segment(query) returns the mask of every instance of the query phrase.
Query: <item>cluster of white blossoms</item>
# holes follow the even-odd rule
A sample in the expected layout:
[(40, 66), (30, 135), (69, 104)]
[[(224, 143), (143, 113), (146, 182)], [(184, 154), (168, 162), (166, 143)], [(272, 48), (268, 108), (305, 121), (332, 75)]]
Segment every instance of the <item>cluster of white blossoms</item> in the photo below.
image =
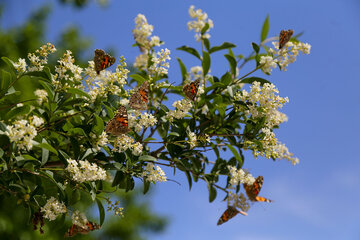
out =
[(90, 135), (95, 141), (96, 139), (95, 147), (99, 152), (101, 148), (101, 147), (107, 145), (108, 143), (107, 133), (104, 131), (103, 130), (102, 135), (101, 133), (98, 137), (96, 134), (92, 133), (90, 133)]
[(143, 150), (143, 146), (138, 142), (135, 143), (135, 140), (127, 135), (126, 134), (122, 134), (116, 138), (114, 142), (112, 151), (122, 153), (120, 152), (124, 152), (129, 149), (131, 150), (133, 155), (138, 156), (140, 156), (141, 155)]
[(157, 119), (151, 114), (149, 114), (145, 112), (146, 113), (144, 113), (140, 115), (139, 124), (145, 128), (153, 126), (157, 123)]
[(133, 128), (135, 132), (139, 132), (143, 130), (143, 128), (146, 128), (151, 127), (157, 124), (158, 121), (157, 120), (152, 114), (145, 113), (141, 113), (141, 112), (137, 110), (132, 110), (134, 111), (128, 112), (128, 126), (129, 128)]
[(48, 95), (46, 91), (46, 90), (41, 89), (37, 89), (34, 93), (34, 94), (37, 98), (37, 102), (40, 106), (43, 102), (47, 102), (48, 98), (47, 100)]
[(262, 65), (261, 69), (266, 73), (270, 74), (273, 68), (276, 68), (278, 64), (279, 65), (281, 70), (286, 72), (286, 67), (290, 64), (296, 61), (297, 57), (300, 53), (300, 52), (304, 54), (310, 54), (311, 46), (311, 45), (307, 43), (297, 42), (289, 42), (281, 49), (278, 48), (279, 44), (278, 42), (273, 42), (274, 48), (270, 48), (268, 52), (269, 52), (270, 55), (266, 56), (261, 56), (260, 61), (260, 65)]
[(243, 90), (241, 92), (237, 92), (234, 97), (234, 101), (241, 101), (251, 103), (247, 105), (249, 109), (245, 113), (253, 118), (259, 118), (266, 117), (265, 127), (272, 128), (288, 120), (287, 116), (283, 113), (279, 112), (278, 109), (283, 107), (282, 106), (289, 101), (288, 97), (283, 98), (277, 95), (280, 92), (276, 88), (274, 84), (265, 83), (261, 89), (260, 82), (254, 82), (251, 87), (250, 92)]
[[(59, 65), (55, 67), (55, 72), (57, 73), (57, 77), (53, 79), (53, 84), (54, 84), (56, 88), (65, 88), (69, 87), (82, 88), (83, 86), (81, 83), (83, 69), (80, 67), (74, 64), (75, 60), (71, 54), (73, 53), (69, 50), (66, 50), (66, 51), (63, 56), (63, 57), (58, 60)], [(60, 81), (61, 79), (68, 80), (66, 81), (70, 81), (75, 84), (74, 85), (70, 86), (68, 82), (62, 83)]]
[[(27, 70), (30, 72), (35, 71), (42, 71), (44, 67), (45, 66), (42, 65), (47, 64), (48, 59), (48, 55), (56, 51), (56, 49), (53, 44), (49, 43), (46, 43), (48, 44), (42, 46), (33, 53), (28, 53), (28, 58), (30, 62), (30, 65), (29, 65)], [(23, 60), (21, 64), (24, 65), (24, 64)], [(23, 66), (22, 65), (22, 70), (24, 70)]]
[(58, 216), (62, 214), (67, 212), (66, 205), (65, 207), (64, 203), (58, 201), (56, 198), (52, 197), (49, 199), (48, 199), (46, 204), (42, 207), (41, 208), (41, 212), (45, 212), (44, 213), (43, 217), (51, 221), (55, 220), (57, 217)]
[(148, 70), (150, 74), (159, 75), (168, 74), (169, 62), (167, 62), (167, 60), (171, 60), (170, 55), (170, 50), (166, 48), (165, 49), (161, 49), (160, 51), (155, 54), (156, 53), (153, 53), (151, 59), (152, 63), (153, 64), (148, 67)]
[(185, 117), (189, 111), (193, 106), (193, 104), (190, 100), (186, 99), (181, 99), (183, 100), (175, 101), (172, 106), (176, 108), (176, 110), (170, 110), (167, 114), (166, 116), (169, 120), (171, 122), (175, 119), (181, 119)]
[[(195, 20), (187, 22), (188, 30), (191, 31), (189, 30), (194, 30), (196, 34), (195, 33), (195, 37), (196, 41), (200, 41), (202, 37), (204, 39), (208, 39), (210, 38), (210, 34), (208, 33), (209, 29), (214, 27), (213, 21), (210, 19), (208, 19), (208, 15), (200, 9), (195, 10), (195, 6), (191, 5), (189, 9), (189, 16)], [(201, 35), (201, 31), (204, 27), (207, 23), (209, 24), (209, 28), (206, 32), (205, 34)]]
[(44, 122), (45, 121), (43, 119), (36, 116), (32, 116), (29, 123), (27, 120), (19, 120), (14, 122), (12, 126), (7, 126), (7, 131), (4, 133), (9, 137), (10, 141), (10, 142), (14, 142), (16, 143), (19, 150), (25, 149), (30, 150), (32, 149), (33, 145), (33, 140), (37, 134), (36, 126), (37, 127), (41, 126)]
[(188, 140), (186, 142), (190, 145), (190, 149), (194, 149), (192, 148), (196, 147), (197, 143), (197, 137), (195, 133), (194, 132), (190, 132), (188, 135)]
[(20, 59), (19, 57), (18, 62), (13, 63), (13, 65), (15, 68), (19, 73), (23, 73), (27, 71), (26, 70), (27, 65), (25, 59), (21, 58)]
[(240, 168), (239, 171), (236, 167), (232, 166), (228, 166), (231, 176), (230, 183), (231, 185), (236, 186), (239, 184), (246, 184), (251, 185), (255, 182), (255, 178), (249, 173)]
[(142, 172), (142, 177), (146, 178), (146, 180), (154, 183), (157, 182), (163, 182), (167, 181), (167, 178), (165, 174), (162, 169), (158, 166), (156, 166), (152, 163), (147, 163), (147, 165), (143, 173)]
[(86, 229), (88, 228), (86, 224), (88, 223), (88, 220), (84, 213), (81, 213), (81, 212), (77, 210), (72, 213), (72, 223), (82, 228)]
[(84, 161), (82, 160), (78, 161), (70, 159), (67, 160), (68, 164), (68, 165), (65, 170), (69, 172), (72, 177), (73, 180), (77, 182), (83, 182), (90, 181), (103, 180), (107, 179), (107, 175), (105, 170), (100, 167), (95, 163), (90, 163), (86, 160)]
[(122, 88), (127, 82), (128, 73), (131, 72), (126, 68), (127, 66), (126, 60), (122, 55), (119, 59), (120, 63), (117, 67), (115, 72), (111, 72), (105, 69), (101, 71), (99, 75), (97, 75), (94, 69), (94, 62), (89, 60), (89, 66), (85, 69), (85, 73), (88, 77), (85, 82), (90, 91), (88, 92), (91, 98), (91, 101), (94, 102), (98, 96), (102, 97), (106, 97), (110, 93), (116, 95), (120, 95), (122, 91)]

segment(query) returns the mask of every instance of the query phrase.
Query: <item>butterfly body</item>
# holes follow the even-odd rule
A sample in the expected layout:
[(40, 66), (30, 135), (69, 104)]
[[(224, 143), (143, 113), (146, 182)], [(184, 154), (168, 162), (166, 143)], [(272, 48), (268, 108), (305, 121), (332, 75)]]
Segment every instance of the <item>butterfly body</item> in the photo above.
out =
[(242, 215), (247, 215), (247, 213), (237, 210), (234, 206), (228, 206), (228, 207), (223, 214), (222, 214), (217, 223), (217, 225), (220, 225), (226, 222), (237, 215), (239, 213), (244, 214)]
[(187, 97), (191, 100), (194, 101), (196, 97), (198, 91), (200, 80), (198, 79), (193, 82), (189, 84), (187, 84), (183, 87), (183, 91), (186, 97)]
[(288, 41), (289, 41), (294, 32), (294, 31), (290, 29), (288, 30), (281, 30), (279, 38), (279, 49), (280, 49), (285, 46)]
[(147, 81), (145, 81), (139, 88), (136, 92), (131, 95), (129, 102), (130, 107), (136, 110), (145, 110), (147, 109), (148, 97), (149, 89), (149, 85)]
[(65, 237), (72, 237), (78, 233), (83, 234), (87, 234), (91, 231), (93, 231), (99, 229), (100, 229), (101, 226), (95, 223), (89, 221), (89, 222), (86, 223), (85, 227), (81, 227), (77, 225), (73, 224), (66, 234), (65, 233)]
[(259, 193), (261, 189), (263, 182), (263, 176), (258, 176), (255, 181), (252, 185), (244, 184), (243, 183), (245, 191), (250, 201), (259, 202), (272, 202), (272, 200), (262, 197), (258, 196)]
[(100, 49), (96, 49), (94, 58), (95, 70), (99, 75), (100, 71), (104, 70), (104, 69), (109, 67), (115, 63), (116, 59), (108, 54), (104, 51)]
[(105, 131), (114, 135), (119, 135), (124, 134), (130, 131), (128, 127), (128, 116), (126, 108), (123, 106), (121, 106), (118, 111), (112, 119), (108, 122), (106, 126)]

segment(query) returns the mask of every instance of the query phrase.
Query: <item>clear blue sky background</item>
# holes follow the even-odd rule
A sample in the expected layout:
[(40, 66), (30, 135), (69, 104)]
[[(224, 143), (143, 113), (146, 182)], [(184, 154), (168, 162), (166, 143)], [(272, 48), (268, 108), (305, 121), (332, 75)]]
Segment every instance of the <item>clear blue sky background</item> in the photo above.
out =
[[(290, 150), (300, 158), (300, 164), (295, 167), (285, 161), (275, 162), (265, 159), (253, 160), (251, 156), (246, 159), (245, 166), (256, 176), (262, 174), (265, 180), (261, 195), (276, 200), (270, 204), (261, 203), (253, 205), (247, 217), (239, 216), (219, 227), (215, 224), (226, 206), (221, 193), (214, 203), (208, 203), (207, 187), (203, 184), (195, 184), (190, 192), (186, 181), (180, 173), (174, 177), (168, 171), (168, 177), (180, 181), (181, 186), (171, 182), (159, 184), (152, 199), (154, 210), (171, 217), (171, 224), (161, 236), (150, 236), (149, 239), (165, 240), (202, 239), (226, 239), (230, 240), (247, 239), (259, 240), (318, 239), (360, 239), (360, 159), (358, 155), (359, 140), (360, 100), (359, 88), (360, 50), (359, 44), (360, 34), (360, 0), (278, 1), (269, 1), (265, 0), (247, 1), (230, 0), (226, 1), (195, 0), (191, 1), (159, 0), (111, 1), (108, 8), (100, 8), (96, 3), (79, 10), (66, 5), (59, 5), (57, 1), (33, 0), (17, 1), (11, 3), (5, 14), (2, 24), (6, 27), (20, 25), (32, 11), (46, 2), (51, 2), (54, 6), (48, 26), (47, 41), (54, 41), (62, 30), (71, 25), (79, 26), (84, 34), (94, 39), (94, 48), (115, 47), (118, 56), (124, 55), (131, 63), (139, 52), (137, 48), (130, 48), (134, 41), (131, 32), (134, 26), (133, 20), (138, 13), (143, 13), (155, 28), (154, 34), (159, 36), (172, 52), (170, 66), (170, 81), (180, 82), (179, 68), (175, 57), (182, 57), (188, 68), (199, 64), (194, 58), (174, 49), (184, 44), (199, 47), (193, 38), (194, 33), (187, 31), (186, 24), (189, 20), (188, 11), (189, 6), (193, 5), (204, 10), (214, 22), (215, 27), (210, 32), (212, 45), (217, 45), (225, 41), (232, 42), (238, 46), (234, 53), (247, 55), (251, 50), (251, 41), (258, 42), (262, 24), (267, 14), (270, 15), (270, 36), (278, 35), (280, 29), (293, 29), (297, 32), (305, 31), (300, 40), (312, 44), (311, 54), (299, 57), (297, 61), (289, 67), (287, 72), (274, 71), (268, 79), (279, 88), (281, 96), (288, 96), (290, 101), (283, 110), (290, 118), (276, 133), (280, 140), (286, 143)], [(226, 71), (227, 64), (222, 52), (213, 55), (212, 74), (219, 75)], [(260, 72), (257, 76), (263, 76)]]

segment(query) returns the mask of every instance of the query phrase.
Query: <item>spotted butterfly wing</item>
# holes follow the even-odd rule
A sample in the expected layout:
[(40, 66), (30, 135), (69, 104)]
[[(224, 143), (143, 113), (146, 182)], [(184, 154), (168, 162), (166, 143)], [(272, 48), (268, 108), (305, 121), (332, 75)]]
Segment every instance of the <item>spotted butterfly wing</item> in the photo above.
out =
[(261, 189), (263, 182), (263, 176), (258, 176), (255, 181), (252, 185), (244, 184), (243, 183), (245, 191), (250, 201), (267, 202), (272, 202), (272, 200), (262, 197), (258, 196), (259, 193)]
[(145, 81), (136, 92), (132, 94), (129, 101), (130, 107), (136, 110), (145, 110), (147, 109), (148, 97), (149, 89), (149, 85), (147, 81)]
[(101, 226), (95, 223), (89, 221), (89, 222), (86, 223), (86, 227), (84, 228), (74, 224), (71, 227), (65, 235), (65, 237), (72, 237), (78, 233), (83, 234), (87, 234), (91, 231), (93, 231), (99, 229), (100, 229)]
[(128, 116), (126, 108), (123, 106), (121, 106), (118, 111), (112, 119), (108, 122), (106, 126), (105, 131), (114, 135), (119, 135), (124, 134), (130, 131), (128, 127)]
[(194, 101), (196, 97), (198, 91), (200, 80), (198, 79), (193, 82), (189, 84), (187, 84), (183, 87), (183, 91), (186, 97), (187, 97), (191, 100)]
[(100, 49), (96, 49), (94, 58), (95, 70), (99, 75), (100, 71), (104, 70), (104, 69), (109, 67), (115, 63), (116, 59), (108, 54), (104, 51)]
[(294, 32), (293, 30), (289, 29), (290, 30), (285, 31), (287, 30), (281, 30), (279, 38), (279, 49), (280, 49), (286, 45), (286, 44), (290, 39)]
[(228, 207), (218, 220), (217, 225), (220, 225), (226, 222), (237, 215), (239, 213), (244, 214), (242, 215), (247, 215), (247, 213), (242, 211), (237, 210), (234, 206), (228, 206)]

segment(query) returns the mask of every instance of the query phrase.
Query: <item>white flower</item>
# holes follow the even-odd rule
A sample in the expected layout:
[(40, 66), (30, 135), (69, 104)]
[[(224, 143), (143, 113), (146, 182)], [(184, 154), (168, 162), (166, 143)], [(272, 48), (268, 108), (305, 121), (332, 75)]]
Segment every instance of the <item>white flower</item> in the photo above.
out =
[(47, 94), (46, 90), (41, 89), (37, 89), (34, 93), (36, 97), (37, 96), (38, 97), (37, 101), (40, 106), (42, 103), (43, 102), (47, 102), (47, 98), (48, 94)]
[(88, 223), (88, 221), (84, 213), (82, 213), (77, 210), (73, 212), (72, 217), (72, 223), (82, 228), (86, 229), (88, 228), (86, 224)]
[(19, 103), (15, 106), (17, 107), (21, 107), (25, 105), (23, 103)]
[(136, 26), (135, 27), (132, 31), (135, 40), (141, 47), (139, 48), (144, 50), (141, 50), (146, 52), (149, 51), (151, 47), (150, 42), (148, 39), (148, 37), (150, 37), (154, 28), (152, 25), (148, 24), (146, 17), (142, 14), (138, 14), (136, 18), (135, 19)]
[(201, 113), (205, 115), (209, 112), (209, 109), (207, 105), (205, 103), (204, 105), (201, 109)]
[(43, 64), (47, 64), (47, 56), (51, 53), (55, 52), (56, 50), (56, 48), (51, 43), (47, 43), (47, 44), (40, 47), (40, 49), (36, 50), (35, 53), (28, 53), (28, 58), (30, 62), (30, 66), (28, 67), (28, 71), (32, 72), (33, 71), (42, 71), (44, 67)]
[(36, 127), (37, 127), (41, 126), (44, 122), (44, 121), (43, 119), (38, 117), (35, 115), (30, 118), (31, 122), (31, 124), (35, 126)]
[(176, 101), (173, 103), (173, 107), (177, 108), (175, 109), (177, 110), (171, 110), (168, 112), (166, 117), (168, 118), (171, 123), (174, 119), (180, 119), (184, 118), (190, 109), (192, 108), (193, 104), (190, 100), (186, 99), (182, 99), (184, 100)]
[(112, 150), (112, 151), (119, 152), (124, 152), (128, 149), (131, 148), (132, 144), (134, 143), (134, 139), (125, 134), (121, 134), (123, 135), (118, 136), (114, 142), (114, 146)]
[(66, 52), (60, 60), (58, 60), (59, 65), (55, 67), (55, 72), (59, 73), (58, 74), (58, 78), (68, 80), (74, 83), (75, 85), (74, 87), (82, 88), (82, 85), (81, 83), (82, 77), (81, 73), (84, 72), (82, 68), (74, 64), (75, 60), (72, 56), (72, 52), (70, 50), (66, 50)]
[(276, 68), (277, 66), (277, 60), (272, 58), (271, 56), (261, 56), (259, 64), (262, 65), (261, 69), (266, 73), (270, 74), (272, 70), (272, 68)]
[(139, 124), (145, 128), (152, 126), (153, 126), (157, 123), (157, 119), (151, 114), (145, 113), (143, 114), (142, 114), (140, 119), (139, 120)]
[(43, 217), (51, 221), (55, 220), (57, 217), (58, 216), (62, 214), (67, 212), (67, 210), (64, 204), (64, 203), (58, 201), (56, 198), (52, 197), (49, 199), (48, 199), (46, 204), (42, 207), (41, 208), (41, 212), (45, 212), (44, 213)]
[(158, 166), (155, 167), (153, 163), (148, 163), (146, 167), (144, 172), (142, 174), (143, 177), (147, 179), (146, 180), (154, 183), (157, 182), (163, 182), (167, 181), (167, 178), (165, 174), (162, 169)]
[(246, 172), (242, 169), (237, 170), (237, 168), (232, 166), (228, 166), (231, 176), (230, 183), (231, 185), (236, 186), (239, 184), (244, 183), (250, 185), (252, 185), (255, 181), (255, 179), (250, 173)]
[(27, 64), (26, 63), (25, 59), (20, 58), (17, 60), (19, 61), (13, 64), (16, 70), (20, 73), (22, 73), (26, 71)]
[(188, 134), (188, 136), (189, 140), (188, 138), (187, 143), (189, 143), (190, 147), (190, 149), (193, 149), (197, 144), (197, 138), (195, 133), (191, 132)]
[[(7, 130), (5, 133), (9, 138), (11, 142), (15, 142), (20, 150), (24, 149), (31, 150), (33, 146), (32, 140), (34, 139), (37, 134), (37, 132), (33, 121), (31, 125), (27, 120), (19, 120), (14, 122), (15, 123), (11, 126), (7, 126)], [(40, 123), (42, 124), (41, 120), (35, 116), (34, 115), (35, 123), (36, 125)]]
[(77, 160), (67, 159), (68, 165), (65, 170), (69, 172), (72, 177), (73, 180), (79, 182), (93, 181), (100, 180), (105, 180), (107, 176), (106, 171), (94, 163), (90, 163), (86, 160), (84, 161), (80, 160), (79, 162), (75, 161)]
[(150, 74), (156, 74), (161, 75), (166, 74), (168, 73), (169, 63), (165, 61), (170, 60), (171, 60), (170, 55), (170, 50), (166, 48), (161, 50), (155, 54), (153, 54), (152, 59), (151, 58), (153, 64), (148, 68)]
[(107, 145), (108, 143), (107, 133), (104, 131), (100, 134), (102, 135), (97, 136), (96, 134), (91, 133), (90, 135), (94, 140), (95, 138), (96, 142), (95, 146), (98, 151), (100, 151), (101, 147)]
[(129, 103), (129, 99), (124, 98), (120, 100), (120, 105), (125, 106), (127, 106)]
[[(196, 32), (195, 37), (198, 42), (199, 40), (200, 42), (201, 38), (206, 39), (210, 38), (210, 34), (208, 32), (211, 27), (212, 29), (214, 25), (212, 20), (210, 19), (208, 19), (208, 15), (200, 9), (195, 10), (195, 8), (192, 4), (189, 9), (189, 13), (190, 17), (194, 19), (193, 21), (189, 21), (187, 24), (189, 32), (190, 30), (194, 30)], [(206, 31), (204, 35), (201, 35), (201, 31), (205, 25), (207, 22), (209, 25), (209, 29)]]
[(138, 156), (142, 154), (143, 146), (138, 142), (136, 142), (136, 143), (132, 145), (132, 150), (133, 148), (132, 153), (133, 155)]
[(153, 36), (152, 38), (151, 36), (150, 45), (153, 46), (159, 46), (165, 43), (161, 42), (159, 37), (157, 36)]

